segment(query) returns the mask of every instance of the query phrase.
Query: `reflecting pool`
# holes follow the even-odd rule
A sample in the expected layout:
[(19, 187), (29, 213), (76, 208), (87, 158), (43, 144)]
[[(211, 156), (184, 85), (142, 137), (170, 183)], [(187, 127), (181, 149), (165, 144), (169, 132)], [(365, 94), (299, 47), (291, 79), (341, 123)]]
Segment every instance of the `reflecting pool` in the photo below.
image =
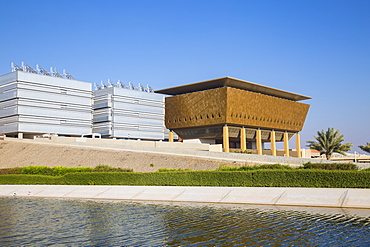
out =
[(0, 197), (0, 246), (157, 246), (312, 246), (370, 246), (370, 210), (322, 208), (286, 207), (231, 205), (205, 204), (159, 203), (141, 203), (117, 201), (75, 200), (35, 198), (7, 197)]

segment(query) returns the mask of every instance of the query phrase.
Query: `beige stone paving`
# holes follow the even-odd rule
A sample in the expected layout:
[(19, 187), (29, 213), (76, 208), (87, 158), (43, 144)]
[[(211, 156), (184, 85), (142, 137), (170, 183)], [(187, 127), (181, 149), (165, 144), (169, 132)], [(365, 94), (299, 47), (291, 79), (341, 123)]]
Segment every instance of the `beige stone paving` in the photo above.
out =
[[(28, 166), (47, 166), (52, 167), (56, 166), (77, 167), (94, 167), (98, 165), (107, 165), (112, 167), (131, 168), (136, 172), (149, 172), (156, 171), (160, 168), (176, 168), (196, 170), (213, 170), (217, 168), (222, 164), (229, 165), (243, 165), (235, 163), (205, 159), (165, 155), (132, 152), (112, 150), (107, 150), (95, 148), (90, 148), (74, 147), (58, 145), (13, 141), (6, 141), (0, 141), (0, 168), (6, 168)], [(152, 168), (150, 164), (154, 165)]]

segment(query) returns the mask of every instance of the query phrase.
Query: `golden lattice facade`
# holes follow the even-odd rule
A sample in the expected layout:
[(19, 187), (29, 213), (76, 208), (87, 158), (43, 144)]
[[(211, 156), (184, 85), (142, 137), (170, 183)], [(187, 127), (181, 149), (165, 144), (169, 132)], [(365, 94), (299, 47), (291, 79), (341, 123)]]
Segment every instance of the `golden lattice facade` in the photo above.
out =
[(165, 124), (168, 129), (178, 129), (196, 127), (201, 127), (215, 125), (223, 125), (240, 126), (267, 129), (284, 130), (292, 132), (297, 132), (301, 131), (309, 108), (307, 104), (296, 102), (271, 96), (229, 87), (219, 88), (167, 97), (165, 101)]
[[(240, 148), (244, 150), (248, 148), (256, 149), (258, 154), (263, 154), (263, 142), (271, 142), (271, 155), (277, 155), (275, 142), (284, 141), (284, 155), (289, 156), (288, 140), (296, 133), (297, 150), (300, 149), (298, 132), (302, 130), (309, 108), (308, 104), (297, 102), (301, 100), (311, 99), (309, 97), (249, 82), (227, 77), (155, 91), (159, 93), (173, 95), (165, 99), (165, 127), (175, 132), (183, 139), (199, 139), (211, 143), (223, 143), (223, 148), (227, 153), (230, 148)], [(296, 154), (299, 158), (299, 150)]]

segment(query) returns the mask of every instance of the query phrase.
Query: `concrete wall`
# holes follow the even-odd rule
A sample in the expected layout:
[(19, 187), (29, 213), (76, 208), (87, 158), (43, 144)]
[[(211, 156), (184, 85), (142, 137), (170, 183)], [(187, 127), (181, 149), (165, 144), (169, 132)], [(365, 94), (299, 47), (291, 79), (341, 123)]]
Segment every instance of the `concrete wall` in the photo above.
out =
[(296, 188), (260, 187), (199, 187), (165, 186), (86, 186), (64, 185), (0, 185), (0, 196), (27, 197), (69, 198), (99, 199), (112, 200), (145, 201), (187, 202), (192, 203), (213, 203), (236, 204), (249, 204), (272, 205), (281, 206), (285, 205), (294, 206), (313, 206), (326, 207), (349, 208), (365, 208), (370, 209), (370, 189), (347, 189), (325, 188)]

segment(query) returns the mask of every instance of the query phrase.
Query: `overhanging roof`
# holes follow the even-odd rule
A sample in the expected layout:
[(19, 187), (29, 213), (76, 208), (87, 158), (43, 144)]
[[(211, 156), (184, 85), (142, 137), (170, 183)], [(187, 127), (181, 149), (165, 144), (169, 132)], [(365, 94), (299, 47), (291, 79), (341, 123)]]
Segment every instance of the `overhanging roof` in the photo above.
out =
[(281, 90), (249, 82), (229, 77), (225, 77), (201, 82), (184, 85), (155, 91), (156, 93), (160, 93), (170, 95), (176, 95), (194, 92), (223, 87), (230, 87), (249, 91), (263, 94), (273, 96), (290, 100), (297, 101), (311, 99), (311, 97), (301, 95)]

